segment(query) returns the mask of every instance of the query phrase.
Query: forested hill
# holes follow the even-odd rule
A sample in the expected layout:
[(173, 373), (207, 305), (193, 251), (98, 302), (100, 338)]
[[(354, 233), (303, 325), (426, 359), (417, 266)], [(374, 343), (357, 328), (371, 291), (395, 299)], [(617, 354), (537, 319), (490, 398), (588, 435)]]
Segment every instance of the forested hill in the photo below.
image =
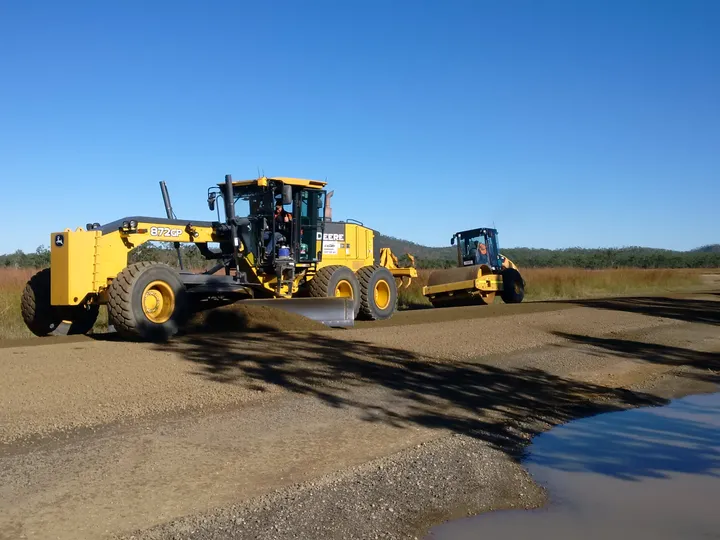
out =
[[(573, 248), (558, 250), (527, 248), (502, 249), (502, 253), (521, 267), (568, 267), (591, 268), (626, 267), (657, 268), (720, 268), (720, 244), (705, 246), (686, 252), (637, 247), (613, 249), (589, 249)], [(376, 233), (375, 240), (376, 261), (381, 247), (389, 247), (404, 263), (408, 260), (402, 256), (408, 253), (416, 257), (417, 268), (433, 268), (454, 266), (456, 262), (456, 252), (454, 247), (430, 247)], [(49, 250), (42, 245), (33, 253), (24, 253), (20, 251), (10, 254), (0, 255), (0, 267), (44, 267), (49, 265)], [(130, 253), (130, 261), (151, 260), (162, 261), (172, 265), (177, 265), (177, 255), (171, 244), (159, 246), (144, 244)], [(189, 268), (199, 268), (208, 264), (194, 245), (183, 246), (183, 259)]]
[[(646, 268), (683, 268), (720, 267), (720, 244), (714, 244), (687, 251), (676, 251), (639, 247), (631, 247), (608, 249), (571, 248), (556, 250), (532, 248), (516, 248), (502, 249), (502, 253), (521, 267), (563, 267), (602, 268), (626, 266)], [(412, 254), (416, 259), (417, 266), (421, 268), (432, 268), (456, 265), (456, 248), (452, 246), (442, 247), (427, 247), (411, 242), (376, 233), (375, 241), (376, 257), (381, 247), (389, 247), (398, 258), (407, 253)]]

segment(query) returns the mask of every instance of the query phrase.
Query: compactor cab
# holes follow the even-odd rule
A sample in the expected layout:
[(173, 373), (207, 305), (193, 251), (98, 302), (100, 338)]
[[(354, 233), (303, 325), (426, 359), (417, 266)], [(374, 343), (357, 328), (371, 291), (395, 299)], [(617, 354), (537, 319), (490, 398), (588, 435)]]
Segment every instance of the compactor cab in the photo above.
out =
[(445, 307), (463, 305), (492, 304), (498, 292), (505, 303), (518, 303), (523, 300), (525, 283), (516, 265), (499, 252), (498, 231), (492, 228), (478, 228), (455, 233), (451, 239), (451, 245), (457, 245), (457, 267), (453, 268), (433, 271), (428, 279), (428, 283), (423, 289), (423, 293), (435, 307)]
[(496, 270), (502, 267), (502, 259), (499, 254), (497, 243), (497, 230), (484, 228), (470, 230), (457, 233), (451, 238), (451, 245), (457, 244), (458, 258), (458, 266), (467, 266), (483, 264), (488, 265), (491, 269)]
[[(133, 216), (106, 223), (87, 223), (87, 227), (51, 233), (51, 265), (34, 276), (25, 286), (21, 309), (27, 327), (38, 336), (50, 335), (62, 322), (69, 323), (69, 333), (87, 333), (93, 328), (100, 305), (107, 305), (109, 323), (124, 337), (147, 339), (166, 339), (180, 331), (193, 312), (209, 306), (240, 301), (274, 307), (306, 316), (330, 326), (351, 326), (356, 318), (375, 320), (390, 318), (396, 310), (398, 283), (416, 276), (415, 268), (398, 268), (397, 259), (389, 250), (381, 250), (381, 261), (374, 262), (374, 232), (358, 222), (331, 222), (324, 182), (283, 177), (235, 181), (227, 174), (224, 181), (208, 189), (208, 207), (218, 216), (216, 221), (178, 219), (174, 214), (165, 182), (160, 183), (167, 218)], [(130, 251), (146, 242), (174, 242), (180, 269), (153, 260), (127, 264)], [(217, 263), (206, 271), (193, 272), (184, 268), (181, 244), (194, 244), (203, 256)]]

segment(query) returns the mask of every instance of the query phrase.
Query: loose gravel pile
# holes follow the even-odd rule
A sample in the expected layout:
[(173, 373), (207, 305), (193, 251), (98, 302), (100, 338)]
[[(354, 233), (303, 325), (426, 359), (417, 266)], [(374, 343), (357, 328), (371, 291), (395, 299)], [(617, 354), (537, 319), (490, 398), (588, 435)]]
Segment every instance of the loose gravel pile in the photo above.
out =
[(196, 539), (200, 540), (241, 539), (275, 540), (324, 538), (363, 539), (401, 539), (422, 537), (426, 529), (436, 522), (499, 508), (537, 507), (545, 501), (544, 491), (533, 483), (527, 472), (504, 453), (491, 448), (480, 440), (460, 435), (455, 435), (424, 443), (396, 455), (344, 470), (340, 473), (317, 481), (292, 487), (254, 500), (242, 507), (232, 507), (202, 516), (179, 520), (143, 532), (117, 538), (139, 540)]
[(219, 332), (225, 333), (236, 332), (309, 331), (328, 330), (324, 324), (296, 314), (282, 310), (265, 306), (257, 306), (237, 303), (203, 311), (196, 313), (185, 329), (184, 334), (196, 333)]

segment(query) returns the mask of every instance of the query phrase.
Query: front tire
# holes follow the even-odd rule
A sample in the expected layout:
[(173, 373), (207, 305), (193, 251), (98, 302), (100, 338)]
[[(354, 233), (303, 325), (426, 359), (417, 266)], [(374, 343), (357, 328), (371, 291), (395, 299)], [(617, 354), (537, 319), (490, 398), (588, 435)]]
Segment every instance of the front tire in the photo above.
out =
[(361, 287), (360, 300), (361, 305), (359, 314), (362, 319), (369, 320), (381, 320), (390, 319), (396, 310), (398, 297), (397, 288), (394, 276), (388, 269), (382, 266), (365, 266), (358, 271), (358, 277)]
[(108, 290), (108, 320), (120, 335), (125, 338), (155, 341), (164, 341), (177, 334), (188, 319), (190, 314), (188, 294), (177, 272), (166, 264), (150, 262), (140, 262), (124, 268), (112, 282)]
[(525, 289), (524, 288), (525, 284), (519, 272), (513, 268), (508, 268), (502, 271), (503, 289), (501, 295), (502, 301), (508, 304), (515, 303), (521, 303), (524, 298)]

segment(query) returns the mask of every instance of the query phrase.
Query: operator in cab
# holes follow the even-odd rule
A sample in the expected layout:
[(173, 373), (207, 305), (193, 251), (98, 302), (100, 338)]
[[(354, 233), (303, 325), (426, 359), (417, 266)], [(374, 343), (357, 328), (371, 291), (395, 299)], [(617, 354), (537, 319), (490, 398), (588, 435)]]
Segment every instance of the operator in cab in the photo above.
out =
[(275, 232), (274, 236), (270, 236), (270, 231), (265, 231), (265, 239), (269, 241), (266, 247), (268, 253), (273, 254), (277, 245), (288, 241), (291, 237), (292, 214), (286, 211), (283, 207), (282, 201), (278, 200), (275, 205), (275, 210), (273, 218), (275, 223)]
[(481, 242), (477, 244), (475, 252), (475, 261), (474, 261), (476, 265), (485, 264), (489, 264), (489, 259), (487, 250), (487, 246)]
[(286, 211), (283, 207), (282, 203), (279, 199), (276, 203), (274, 217), (275, 223), (275, 227), (276, 231), (282, 234), (287, 237), (289, 237), (291, 228), (292, 218), (292, 214)]

